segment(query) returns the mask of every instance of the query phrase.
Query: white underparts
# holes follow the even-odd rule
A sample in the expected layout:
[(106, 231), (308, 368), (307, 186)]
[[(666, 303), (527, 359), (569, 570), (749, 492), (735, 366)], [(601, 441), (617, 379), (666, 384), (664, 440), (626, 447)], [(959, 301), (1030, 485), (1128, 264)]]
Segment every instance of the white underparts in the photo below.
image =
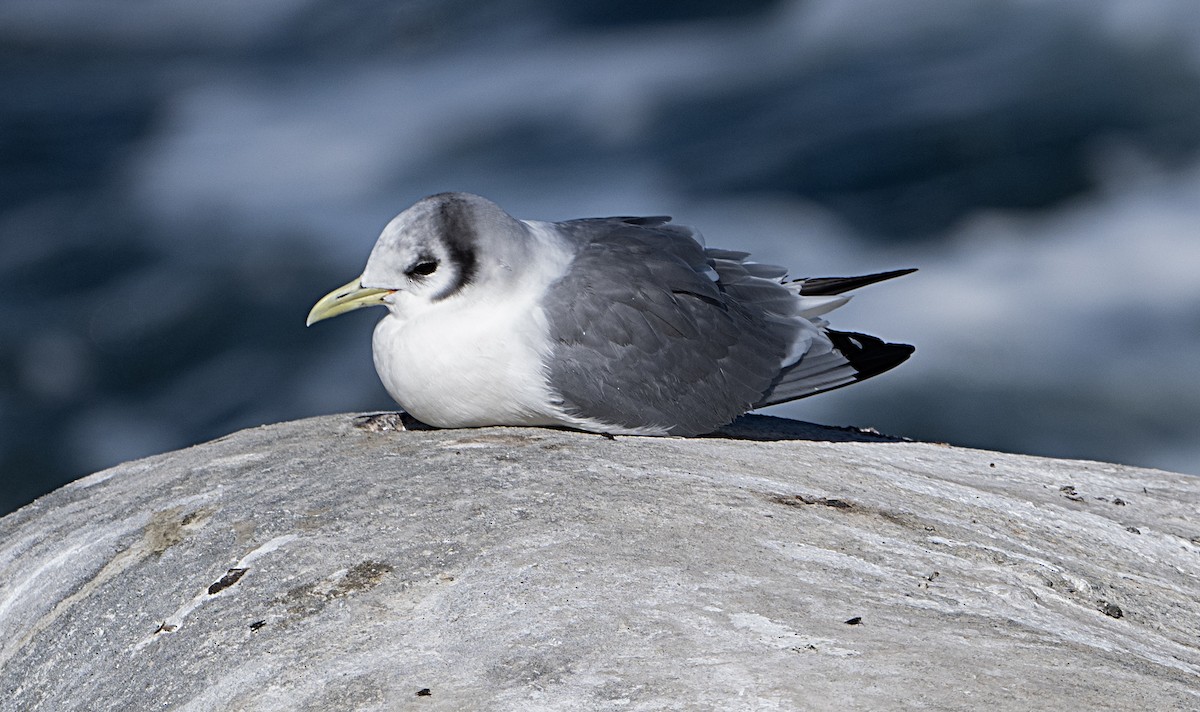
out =
[(372, 341), (376, 369), (387, 391), (408, 413), (423, 422), (440, 427), (470, 427), (500, 424), (521, 425), (564, 425), (587, 428), (561, 411), (560, 398), (549, 388), (547, 362), (551, 342), (547, 320), (539, 302), (547, 287), (566, 270), (572, 255), (540, 223), (528, 223), (530, 238), (526, 258), (515, 270), (520, 277), (510, 279), (502, 272), (492, 275), (486, 284), (475, 285), (440, 301), (416, 303), (401, 301), (376, 327)]

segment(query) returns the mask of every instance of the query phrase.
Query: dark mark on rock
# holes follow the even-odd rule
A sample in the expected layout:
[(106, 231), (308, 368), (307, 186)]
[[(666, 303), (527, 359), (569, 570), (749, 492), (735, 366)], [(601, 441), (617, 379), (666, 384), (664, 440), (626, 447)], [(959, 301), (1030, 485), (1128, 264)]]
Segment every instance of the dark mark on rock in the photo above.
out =
[(256, 631), (260, 629), (266, 625), (267, 621), (265, 620), (259, 620), (251, 623), (249, 627), (251, 631)]
[(794, 495), (790, 496), (782, 495), (771, 496), (771, 500), (779, 504), (796, 507), (817, 504), (839, 509), (851, 509), (854, 505), (847, 501), (839, 499), (829, 498), (820, 498), (808, 497), (801, 495)]
[(1072, 501), (1083, 502), (1084, 498), (1078, 494), (1076, 488), (1071, 485), (1067, 485), (1060, 487), (1060, 492), (1062, 492), (1066, 498)]
[(180, 520), (181, 525), (185, 527), (195, 523), (208, 516), (209, 512), (202, 509), (198, 509), (188, 513)]
[(289, 613), (299, 616), (310, 616), (322, 610), (329, 601), (370, 589), (379, 584), (383, 578), (395, 570), (388, 563), (366, 560), (348, 569), (342, 575), (293, 587), (279, 600), (285, 604)]
[(181, 507), (173, 507), (152, 513), (144, 527), (143, 534), (145, 547), (153, 554), (160, 555), (173, 546), (183, 541), (187, 534), (204, 526), (216, 510), (208, 506), (184, 514)]
[(248, 571), (248, 568), (231, 568), (217, 581), (210, 585), (207, 590), (208, 595), (212, 596), (233, 585)]
[(1141, 533), (1140, 529), (1134, 526), (1127, 526), (1126, 531), (1136, 534), (1141, 534)]
[(384, 432), (403, 431), (407, 430), (403, 415), (399, 412), (386, 412), (356, 416), (352, 421), (355, 428), (369, 432)]
[(343, 594), (356, 591), (364, 590), (374, 587), (385, 576), (394, 570), (392, 566), (386, 563), (367, 560), (356, 565), (350, 569), (340, 583), (340, 588)]
[(179, 626), (164, 622), (155, 630), (155, 634), (164, 633), (169, 633), (177, 631)]
[(845, 624), (850, 625), (860, 625), (863, 620), (861, 616), (856, 616), (844, 621)]
[(424, 697), (431, 696), (431, 690), (428, 688), (422, 688), (416, 692), (416, 696), (420, 696)]
[(1101, 601), (1101, 611), (1106, 615), (1116, 619), (1122, 618), (1124, 614), (1123, 610), (1116, 604), (1103, 601)]
[(1125, 506), (1127, 504), (1126, 503), (1123, 499), (1119, 498), (1114, 498), (1113, 502), (1111, 502), (1115, 505), (1121, 506)]

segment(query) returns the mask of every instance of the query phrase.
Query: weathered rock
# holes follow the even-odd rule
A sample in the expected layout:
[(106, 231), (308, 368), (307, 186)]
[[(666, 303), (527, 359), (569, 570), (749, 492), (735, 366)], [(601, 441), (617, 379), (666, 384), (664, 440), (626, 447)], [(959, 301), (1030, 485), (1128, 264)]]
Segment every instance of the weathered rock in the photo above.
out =
[(1199, 709), (1200, 697), (1200, 478), (1099, 463), (1051, 460), (908, 442), (766, 418), (749, 419), (721, 439), (602, 438), (566, 431), (500, 428), (444, 431), (370, 432), (345, 415), (251, 429), (196, 447), (122, 465), (75, 482), (0, 521), (0, 710), (582, 710)]

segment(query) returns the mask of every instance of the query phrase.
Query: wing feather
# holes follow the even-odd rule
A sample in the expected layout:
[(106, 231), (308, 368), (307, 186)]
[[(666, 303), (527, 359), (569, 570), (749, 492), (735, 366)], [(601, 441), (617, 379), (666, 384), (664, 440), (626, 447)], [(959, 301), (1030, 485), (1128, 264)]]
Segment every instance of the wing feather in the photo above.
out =
[(544, 305), (553, 344), (548, 376), (567, 414), (617, 432), (648, 432), (690, 435), (710, 432), (750, 409), (781, 403), (849, 385), (891, 369), (908, 358), (914, 348), (862, 334), (830, 330), (819, 317), (849, 300), (844, 292), (915, 271), (901, 270), (854, 277), (812, 278), (786, 282), (785, 268), (747, 261), (748, 253), (703, 247), (692, 229), (671, 224), (668, 217), (575, 219), (555, 226), (578, 250), (567, 274), (549, 288)]
[[(734, 292), (750, 293), (750, 284), (734, 289), (724, 284), (725, 273), (683, 227), (658, 225), (646, 226), (619, 219), (593, 219), (559, 224), (559, 228), (577, 240), (579, 250), (568, 273), (549, 288), (544, 306), (550, 325), (553, 352), (549, 370), (550, 381), (571, 416), (612, 425), (618, 431), (658, 429), (671, 434), (690, 435), (709, 432), (750, 409), (772, 385), (796, 328), (770, 319), (748, 306)], [(715, 283), (707, 273), (715, 269), (722, 280)], [(625, 347), (613, 354), (613, 341)], [(776, 283), (775, 289), (787, 295), (787, 290)]]

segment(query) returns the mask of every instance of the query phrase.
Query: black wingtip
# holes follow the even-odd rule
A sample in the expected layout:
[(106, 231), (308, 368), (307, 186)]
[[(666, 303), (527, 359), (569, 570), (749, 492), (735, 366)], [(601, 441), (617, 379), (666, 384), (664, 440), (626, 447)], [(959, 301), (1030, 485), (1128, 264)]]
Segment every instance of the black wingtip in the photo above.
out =
[(655, 227), (667, 224), (672, 220), (672, 216), (659, 215), (657, 216), (621, 216), (614, 218), (628, 224), (645, 227)]
[(913, 345), (886, 342), (876, 337), (859, 333), (828, 330), (827, 334), (836, 349), (846, 358), (857, 373), (857, 380), (864, 380), (892, 369), (904, 362), (914, 353), (915, 349)]
[(806, 296), (819, 296), (840, 294), (855, 289), (916, 272), (918, 268), (907, 268), (878, 273), (851, 277), (833, 277), (811, 278), (800, 280), (801, 284), (800, 294)]
[[(891, 370), (905, 361), (914, 353), (915, 349), (912, 345), (885, 342), (879, 338), (860, 333), (826, 330), (825, 333), (831, 341), (837, 354), (844, 358), (845, 362), (835, 362), (834, 367), (848, 365), (855, 370), (853, 376), (842, 380), (834, 385), (812, 385), (812, 374), (788, 381), (791, 369), (785, 369), (776, 380), (771, 389), (754, 408), (774, 405), (846, 387)], [(820, 373), (828, 373), (834, 369), (828, 369)], [(799, 364), (805, 363), (802, 358)]]

